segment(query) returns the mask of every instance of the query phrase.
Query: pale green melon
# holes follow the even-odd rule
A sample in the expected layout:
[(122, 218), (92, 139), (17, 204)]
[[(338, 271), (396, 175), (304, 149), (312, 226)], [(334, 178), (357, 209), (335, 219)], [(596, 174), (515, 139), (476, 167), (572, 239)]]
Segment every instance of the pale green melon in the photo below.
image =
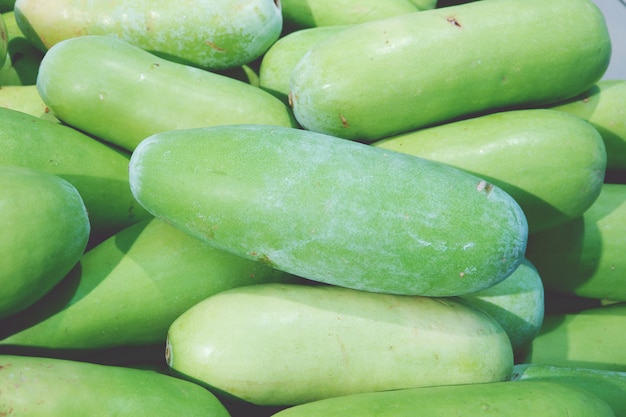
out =
[(0, 317), (8, 316), (26, 308), (44, 295), (61, 280), (78, 261), (87, 244), (90, 228), (87, 212), (81, 197), (75, 187), (65, 180), (57, 176), (28, 168), (3, 165), (0, 169), (0, 227), (3, 231), (0, 241), (0, 257), (2, 264), (0, 271)]

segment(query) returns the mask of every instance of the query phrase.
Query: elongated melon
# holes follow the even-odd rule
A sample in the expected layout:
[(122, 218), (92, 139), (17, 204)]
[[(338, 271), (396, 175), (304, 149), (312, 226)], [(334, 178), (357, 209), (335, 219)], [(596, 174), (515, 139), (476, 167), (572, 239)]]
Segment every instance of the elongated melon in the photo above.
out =
[(346, 394), (426, 386), (503, 381), (510, 378), (513, 360), (511, 345), (507, 335), (500, 325), (483, 311), (457, 299), (380, 294), (326, 285), (263, 284), (224, 291), (197, 304), (179, 317), (169, 329), (166, 356), (173, 374), (201, 383), (214, 392), (259, 405), (292, 405)]
[(455, 415), (461, 415), (465, 417), (481, 417), (487, 415), (496, 415), (500, 417), (524, 417), (531, 416), (554, 417), (613, 417), (614, 413), (609, 404), (594, 394), (584, 390), (554, 382), (542, 381), (520, 381), (458, 386), (431, 387), (376, 393), (368, 393), (323, 400), (290, 408), (274, 414), (274, 417), (339, 417), (350, 416), (373, 417), (449, 417)]
[(486, 179), (508, 192), (520, 204), (528, 220), (530, 234), (565, 223), (583, 214), (594, 202), (600, 193), (607, 164), (607, 153), (602, 136), (590, 123), (574, 115), (547, 109), (525, 109), (498, 112), (405, 133), (374, 142), (373, 146), (398, 151), (452, 165)]
[(198, 385), (149, 370), (135, 369), (118, 366), (103, 365), (70, 360), (12, 355), (0, 355), (0, 389), (2, 396), (0, 403), (0, 415), (12, 415), (24, 417), (40, 417), (77, 416), (108, 417), (118, 415), (130, 415), (138, 417), (168, 416), (205, 417), (230, 417), (228, 412), (216, 397)]
[(263, 125), (237, 125), (172, 131), (154, 135), (141, 142), (131, 157), (129, 172), (132, 193), (148, 211), (210, 244), (239, 255), (264, 262), (278, 269), (312, 280), (364, 290), (404, 294), (437, 295), (458, 295), (490, 287), (508, 276), (523, 260), (527, 237), (527, 222), (522, 210), (512, 197), (483, 179), (452, 167), (403, 154), (304, 130)]
[(279, 37), (282, 27), (282, 16), (279, 0), (189, 0), (174, 2), (163, 0), (124, 0), (94, 2), (90, 0), (18, 0), (14, 6), (17, 22), (27, 38), (45, 51), (63, 40), (80, 36), (99, 35), (111, 37), (128, 42), (138, 47), (175, 61), (213, 70), (229, 68), (248, 63), (264, 53), (267, 48)]
[(128, 150), (132, 151), (141, 140), (154, 133), (170, 130), (228, 124), (249, 123), (290, 126), (294, 124), (290, 109), (275, 96), (248, 83), (228, 76), (160, 58), (134, 45), (114, 37), (91, 35), (71, 38), (58, 43), (48, 50), (41, 63), (37, 80), (37, 87), (43, 101), (59, 119), (69, 125)]
[(607, 69), (611, 54), (611, 41), (603, 14), (591, 0), (482, 0), (364, 23), (357, 25), (318, 44), (301, 59), (292, 72), (291, 83), (291, 98), (296, 119), (306, 129), (351, 139), (370, 141), (465, 116), (515, 106), (545, 105), (570, 98), (583, 92), (599, 80)]

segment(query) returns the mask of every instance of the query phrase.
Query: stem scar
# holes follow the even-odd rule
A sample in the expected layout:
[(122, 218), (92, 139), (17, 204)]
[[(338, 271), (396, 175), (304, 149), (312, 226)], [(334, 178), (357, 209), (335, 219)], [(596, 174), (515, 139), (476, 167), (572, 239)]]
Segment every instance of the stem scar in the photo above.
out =
[(453, 25), (459, 28), (461, 28), (463, 27), (459, 21), (454, 17), (452, 16), (448, 16), (447, 18), (446, 16), (446, 20)]
[(341, 122), (344, 128), (348, 128), (348, 124), (346, 119), (345, 118), (342, 114), (338, 115), (340, 116)]

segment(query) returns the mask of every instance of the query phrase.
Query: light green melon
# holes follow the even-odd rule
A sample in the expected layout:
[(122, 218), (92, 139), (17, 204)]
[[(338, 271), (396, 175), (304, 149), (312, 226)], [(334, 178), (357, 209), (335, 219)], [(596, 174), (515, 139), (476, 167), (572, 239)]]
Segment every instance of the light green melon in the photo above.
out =
[(513, 361), (511, 345), (507, 335), (497, 322), (481, 310), (459, 300), (429, 297), (380, 294), (326, 285), (264, 284), (224, 291), (202, 301), (181, 315), (169, 328), (166, 355), (168, 363), (175, 375), (195, 381), (224, 396), (259, 405), (293, 405), (341, 395), (416, 387), (491, 382), (509, 380)]
[(527, 235), (527, 222), (522, 210), (511, 196), (483, 179), (449, 166), (408, 155), (300, 129), (262, 125), (231, 125), (163, 132), (143, 140), (131, 156), (129, 175), (132, 193), (148, 211), (211, 245), (311, 280), (363, 290), (413, 295), (459, 295), (487, 288), (507, 277), (524, 258)]
[(507, 333), (511, 340), (514, 351), (518, 354), (522, 354), (528, 345), (539, 332), (543, 323), (544, 313), (544, 291), (542, 281), (537, 269), (525, 258), (515, 271), (503, 281), (491, 287), (476, 293), (461, 296), (464, 300), (477, 307), (481, 308), (495, 319)]
[(350, 416), (373, 417), (447, 417), (459, 415), (466, 417), (480, 417), (494, 415), (501, 417), (526, 417), (530, 416), (553, 417), (611, 417), (616, 416), (608, 403), (592, 393), (573, 387), (550, 381), (520, 381), (518, 382), (503, 382), (457, 386), (431, 387), (354, 395), (328, 399), (289, 408), (273, 415), (276, 417), (339, 417)]
[(163, 0), (124, 0), (104, 1), (78, 0), (18, 0), (15, 4), (15, 13), (18, 24), (28, 39), (35, 43), (44, 51), (63, 40), (84, 35), (102, 35), (117, 38), (171, 60), (208, 69), (220, 69), (231, 68), (248, 63), (261, 56), (280, 35), (282, 28), (282, 17), (279, 0), (189, 0), (174, 2)]
[(91, 35), (68, 39), (54, 45), (46, 54), (40, 66), (37, 87), (43, 101), (61, 121), (69, 125), (129, 151), (133, 151), (139, 142), (152, 134), (164, 131), (209, 126), (248, 123), (288, 126), (294, 126), (293, 116), (287, 105), (269, 93), (243, 81), (224, 75), (160, 58), (142, 49), (122, 40), (106, 36)]
[(0, 166), (0, 228), (4, 231), (0, 240), (0, 257), (2, 264), (0, 271), (0, 317), (6, 317), (26, 308), (42, 297), (58, 283), (78, 261), (87, 245), (90, 229), (89, 219), (82, 199), (75, 187), (61, 177), (29, 168), (13, 166)]
[(2, 396), (0, 403), (0, 415), (14, 415), (24, 417), (40, 417), (77, 416), (106, 417), (128, 415), (139, 417), (152, 417), (157, 415), (163, 417), (183, 416), (188, 417), (230, 417), (229, 413), (216, 397), (198, 385), (150, 370), (98, 364), (64, 359), (10, 355), (0, 355), (0, 389)]
[(370, 141), (463, 117), (515, 106), (543, 106), (573, 97), (588, 89), (602, 77), (608, 66), (611, 54), (611, 40), (603, 14), (591, 0), (481, 0), (377, 20), (356, 25), (316, 45), (299, 62), (293, 71), (290, 88), (295, 117), (304, 128), (349, 139)]

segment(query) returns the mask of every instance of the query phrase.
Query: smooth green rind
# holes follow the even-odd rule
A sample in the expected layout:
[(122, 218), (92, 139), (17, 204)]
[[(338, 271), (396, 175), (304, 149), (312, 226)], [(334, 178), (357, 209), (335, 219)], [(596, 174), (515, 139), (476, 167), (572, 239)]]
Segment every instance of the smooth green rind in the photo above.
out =
[(91, 227), (91, 241), (95, 243), (130, 225), (150, 217), (149, 213), (136, 202), (130, 190), (128, 175), (129, 154), (122, 152), (70, 127), (15, 110), (0, 108), (0, 149), (0, 165), (22, 166), (36, 169), (60, 176), (72, 184), (79, 192), (88, 211)]
[(266, 265), (220, 251), (157, 219), (149, 219), (121, 231), (84, 254), (62, 283), (40, 302), (13, 319), (8, 327), (25, 328), (1, 340), (0, 345), (5, 345), (55, 349), (95, 349), (125, 346), (159, 344), (165, 341), (170, 324), (182, 313), (205, 298), (226, 289), (269, 282), (295, 281), (289, 275), (273, 269)]
[(264, 55), (261, 61), (259, 72), (259, 86), (277, 97), (287, 104), (289, 103), (290, 81), (291, 74), (297, 63), (314, 44), (331, 36), (348, 27), (347, 25), (334, 25), (332, 26), (325, 26), (308, 28), (295, 31), (288, 34), (282, 37), (273, 44)]
[(13, 85), (0, 87), (0, 107), (22, 112), (34, 116), (54, 122), (60, 122), (50, 111), (41, 98), (37, 90), (36, 85), (32, 85)]
[(597, 129), (604, 139), (607, 152), (607, 169), (626, 170), (626, 80), (603, 80), (599, 81), (591, 88), (573, 99), (563, 103), (559, 103), (551, 108), (573, 114), (587, 121)]
[(626, 184), (604, 184), (598, 198), (590, 208), (580, 217), (567, 223), (530, 236), (528, 241), (527, 256), (540, 272), (546, 289), (553, 292), (591, 298), (626, 301), (626, 258), (623, 251), (626, 246)]
[(0, 242), (0, 257), (2, 264), (0, 271), (0, 318), (4, 318), (27, 308), (53, 288), (78, 261), (86, 247), (90, 231), (88, 215), (80, 195), (74, 186), (60, 177), (30, 168), (11, 166), (0, 166), (0, 228), (3, 232)]
[(530, 416), (553, 417), (611, 417), (615, 415), (608, 404), (596, 396), (586, 391), (556, 383), (541, 381), (520, 381), (454, 386), (430, 387), (374, 393), (368, 393), (328, 399), (289, 408), (274, 414), (273, 417), (340, 417), (349, 416), (372, 417), (447, 417), (461, 415), (465, 417), (482, 417), (488, 415), (503, 417), (526, 417)]
[(420, 11), (418, 7), (410, 0), (389, 0), (385, 1), (373, 0), (281, 0), (281, 6), (285, 27), (297, 29), (341, 25), (349, 25), (362, 23)]
[(168, 333), (167, 356), (169, 366), (176, 375), (196, 381), (219, 393), (258, 405), (293, 405), (341, 395), (412, 387), (500, 381), (509, 379), (513, 361), (510, 342), (504, 330), (487, 314), (459, 300), (428, 297), (412, 297), (367, 292), (326, 285), (266, 284), (226, 291), (209, 298), (188, 310), (173, 323)]
[(581, 368), (557, 366), (534, 364), (518, 364), (514, 366), (512, 381), (536, 380), (551, 381), (571, 385), (589, 391), (605, 401), (613, 408), (616, 417), (622, 417), (626, 416), (626, 372), (620, 372), (589, 368)]
[(0, 391), (2, 395), (0, 402), (0, 415), (27, 417), (87, 416), (94, 417), (128, 416), (143, 417), (165, 416), (208, 417), (230, 417), (228, 412), (216, 397), (205, 389), (193, 383), (153, 371), (59, 359), (10, 355), (0, 355)]
[(524, 256), (527, 234), (526, 220), (518, 204), (507, 194), (483, 180), (455, 168), (407, 155), (304, 130), (257, 125), (239, 125), (171, 131), (153, 135), (142, 142), (132, 155), (129, 170), (131, 189), (136, 198), (148, 211), (209, 244), (247, 258), (255, 259), (292, 274), (316, 281), (370, 291), (427, 295), (458, 295), (483, 289), (503, 280), (518, 266)]
[(294, 121), (289, 107), (272, 95), (248, 83), (197, 68), (165, 60), (121, 40), (104, 36), (81, 36), (58, 43), (47, 52), (41, 63), (37, 86), (43, 100), (59, 119), (70, 125), (130, 151), (134, 150), (140, 141), (157, 132), (187, 128), (245, 123), (253, 123), (293, 127)]
[(291, 95), (295, 117), (304, 128), (349, 139), (371, 141), (465, 116), (516, 106), (545, 105), (567, 99), (583, 92), (599, 80), (607, 69), (611, 54), (611, 43), (604, 16), (591, 0), (482, 0), (359, 24), (318, 44), (305, 55), (294, 69), (291, 80)]
[(482, 309), (497, 321), (508, 334), (515, 353), (521, 355), (535, 336), (539, 333), (543, 322), (544, 312), (544, 297), (543, 284), (537, 269), (525, 258), (515, 271), (503, 281), (491, 287), (476, 293), (460, 296), (467, 302)]
[(175, 3), (165, 0), (122, 0), (103, 2), (94, 2), (90, 0), (18, 0), (14, 8), (18, 24), (27, 38), (45, 50), (66, 39), (80, 36), (95, 35), (110, 36), (174, 61), (213, 70), (231, 68), (248, 63), (261, 56), (280, 35), (282, 28), (282, 16), (279, 2), (274, 0), (189, 0)]
[(529, 353), (523, 363), (571, 367), (590, 368), (621, 372), (626, 372), (626, 335), (623, 330), (626, 325), (626, 303), (622, 302), (588, 309), (576, 313), (568, 314), (546, 314), (542, 328), (531, 344)]
[(574, 115), (547, 109), (525, 109), (512, 111), (505, 111), (448, 123), (395, 136), (374, 142), (373, 146), (389, 149), (448, 164), (467, 171), (491, 182), (510, 194), (521, 206), (528, 221), (530, 234), (568, 222), (580, 216), (590, 207), (600, 194), (607, 163), (607, 153), (602, 136), (595, 128), (586, 121)]

